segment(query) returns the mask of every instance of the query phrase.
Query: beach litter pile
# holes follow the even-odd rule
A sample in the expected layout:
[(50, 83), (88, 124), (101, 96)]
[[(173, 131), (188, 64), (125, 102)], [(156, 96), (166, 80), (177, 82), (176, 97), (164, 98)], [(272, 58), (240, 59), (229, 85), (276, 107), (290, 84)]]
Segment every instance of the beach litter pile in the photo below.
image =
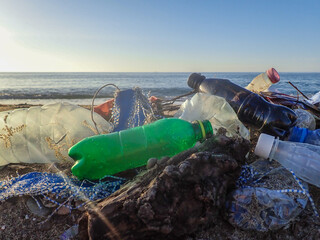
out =
[[(320, 238), (318, 209), (320, 202), (320, 124), (319, 93), (309, 98), (291, 83), (297, 90), (297, 97), (268, 91), (270, 86), (280, 81), (280, 76), (274, 68), (258, 75), (245, 89), (225, 79), (209, 78), (197, 73), (190, 74), (188, 84), (193, 91), (183, 96), (188, 98), (181, 105), (173, 105), (179, 97), (169, 100), (146, 96), (139, 87), (121, 90), (117, 87), (113, 98), (98, 106), (94, 106), (94, 99), (101, 88), (95, 93), (90, 110), (76, 105), (60, 103), (0, 112), (0, 163), (3, 167), (0, 171), (0, 199), (3, 212), (12, 204), (17, 206), (17, 211), (26, 208), (29, 214), (18, 212), (16, 226), (3, 218), (0, 235), (3, 239), (26, 239), (31, 237), (45, 239), (247, 239), (283, 239)], [(21, 233), (14, 229), (23, 226)]]

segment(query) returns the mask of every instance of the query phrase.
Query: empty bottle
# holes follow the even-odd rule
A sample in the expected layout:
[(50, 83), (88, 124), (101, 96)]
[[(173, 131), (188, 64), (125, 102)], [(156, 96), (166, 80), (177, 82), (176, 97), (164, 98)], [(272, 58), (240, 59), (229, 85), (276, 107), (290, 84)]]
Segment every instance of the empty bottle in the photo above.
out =
[(284, 106), (276, 105), (268, 102), (258, 95), (248, 90), (237, 85), (226, 79), (208, 78), (196, 73), (189, 75), (188, 84), (190, 87), (202, 92), (208, 93), (222, 97), (228, 102), (236, 113), (240, 121), (244, 123), (249, 124), (258, 128), (262, 131), (276, 136), (283, 137), (288, 130), (295, 124), (296, 118), (296, 114), (290, 109)]
[(310, 130), (306, 128), (292, 127), (294, 128), (290, 129), (287, 139), (289, 141), (305, 143), (316, 145), (319, 145), (320, 147), (320, 129), (312, 130)]
[(279, 140), (272, 136), (265, 134), (261, 134), (258, 140), (255, 150), (256, 155), (270, 160), (274, 159), (286, 168), (293, 171), (297, 176), (307, 182), (320, 187), (320, 146), (313, 145), (305, 143), (299, 143)]
[(194, 146), (197, 141), (202, 141), (211, 136), (212, 136), (212, 126), (208, 120), (192, 123), (179, 119), (172, 118), (168, 119), (162, 119), (150, 124), (104, 135), (99, 135), (87, 138), (78, 143), (69, 149), (69, 156), (77, 161), (71, 169), (74, 175), (81, 179), (100, 179), (107, 175), (111, 175), (129, 169), (131, 169), (145, 165), (150, 157), (159, 158), (166, 156), (172, 156)]
[(278, 73), (274, 68), (270, 68), (264, 73), (262, 73), (255, 77), (246, 88), (247, 89), (253, 92), (257, 93), (268, 90), (268, 89), (271, 85), (276, 83), (280, 81), (280, 77)]
[[(90, 110), (72, 104), (60, 102), (59, 103), (49, 104), (41, 106), (35, 106), (28, 108), (16, 109), (12, 111), (8, 111), (0, 112), (0, 166), (4, 166), (11, 163), (42, 163), (65, 162), (74, 162), (68, 155), (68, 148), (86, 137), (92, 136), (96, 134), (95, 129), (90, 116)], [(98, 130), (105, 133), (109, 133), (112, 125), (95, 112), (94, 117), (96, 121)]]

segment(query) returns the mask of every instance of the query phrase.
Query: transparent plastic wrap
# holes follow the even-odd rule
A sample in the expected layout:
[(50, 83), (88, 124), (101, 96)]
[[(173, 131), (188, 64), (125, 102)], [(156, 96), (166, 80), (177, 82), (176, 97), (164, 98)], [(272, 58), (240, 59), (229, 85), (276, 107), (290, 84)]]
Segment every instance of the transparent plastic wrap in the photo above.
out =
[(305, 110), (301, 109), (294, 109), (294, 113), (295, 112), (297, 116), (297, 120), (295, 126), (301, 128), (307, 128), (311, 130), (315, 130), (316, 126), (316, 121), (313, 115), (309, 112)]
[[(38, 106), (10, 111), (0, 112), (0, 167), (10, 163), (44, 163), (69, 161), (74, 162), (68, 155), (68, 149), (73, 145), (84, 138), (97, 134), (96, 130), (92, 122), (90, 110), (83, 108), (79, 106), (67, 103), (56, 103), (42, 106)], [(108, 133), (111, 129), (111, 125), (97, 113), (94, 113), (94, 118), (100, 132)]]
[(308, 201), (308, 187), (306, 183), (298, 182), (292, 174), (283, 167), (271, 167), (270, 161), (264, 160), (260, 160), (246, 167), (240, 178), (239, 188), (230, 193), (227, 203), (227, 216), (228, 220), (231, 224), (244, 230), (255, 230), (265, 232), (271, 230), (276, 230), (288, 225), (295, 218), (299, 215), (306, 206)]
[(249, 140), (250, 136), (248, 129), (241, 122), (232, 108), (229, 104), (224, 98), (216, 96), (210, 94), (200, 93), (196, 93), (190, 100), (186, 100), (181, 106), (174, 116), (174, 117), (189, 121), (190, 122), (197, 120), (209, 120), (213, 128), (214, 133), (216, 133), (218, 129), (222, 127), (226, 129), (227, 131), (226, 135), (229, 137), (240, 136), (248, 140)]

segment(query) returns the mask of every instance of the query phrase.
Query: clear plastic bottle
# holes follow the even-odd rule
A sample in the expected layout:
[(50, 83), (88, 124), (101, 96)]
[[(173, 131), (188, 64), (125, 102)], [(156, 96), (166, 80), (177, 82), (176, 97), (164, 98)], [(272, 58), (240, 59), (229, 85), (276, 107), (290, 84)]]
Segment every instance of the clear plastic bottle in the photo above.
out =
[[(97, 134), (91, 118), (90, 110), (68, 103), (59, 102), (57, 103), (49, 104), (42, 106), (35, 106), (28, 108), (16, 109), (12, 111), (8, 111), (0, 112), (0, 167), (12, 163), (33, 163), (74, 162), (68, 155), (68, 148), (84, 138)], [(96, 113), (93, 114), (99, 131), (106, 133), (110, 132), (111, 124)]]
[(320, 187), (320, 146), (303, 143), (299, 143), (279, 140), (272, 136), (265, 134), (261, 134), (258, 140), (255, 150), (256, 155), (270, 160), (274, 159), (286, 168), (293, 171), (298, 177), (305, 181), (318, 187)]
[(268, 90), (268, 89), (271, 85), (276, 83), (280, 81), (280, 76), (277, 71), (273, 68), (269, 68), (265, 73), (262, 73), (255, 77), (246, 88), (247, 89), (253, 92), (257, 93), (262, 92)]
[(113, 133), (95, 136), (84, 139), (69, 149), (69, 156), (77, 161), (71, 169), (74, 175), (81, 179), (100, 179), (106, 175), (111, 175), (129, 169), (137, 168), (146, 164), (150, 157), (159, 158), (166, 156), (172, 156), (194, 146), (197, 141), (202, 141), (211, 136), (212, 136), (212, 126), (208, 120), (191, 123), (184, 120), (173, 118), (168, 119), (162, 119), (147, 125), (132, 128)]
[(227, 129), (226, 136), (231, 137), (238, 137), (240, 136), (250, 141), (250, 135), (249, 131), (238, 118), (232, 107), (228, 104), (224, 98), (217, 96), (209, 94), (201, 93), (196, 93), (191, 99), (187, 99), (181, 106), (179, 110), (175, 113), (174, 117), (189, 121), (190, 122), (197, 120), (209, 120), (213, 128), (214, 133), (217, 133), (221, 127)]
[(237, 85), (226, 79), (208, 78), (197, 73), (194, 73), (189, 76), (188, 83), (189, 86), (201, 92), (207, 93), (222, 97), (227, 101), (236, 113), (240, 121), (244, 123), (249, 124), (256, 127), (260, 130), (266, 133), (281, 137), (284, 137), (288, 130), (295, 124), (296, 118), (296, 114), (290, 109), (284, 106), (273, 104), (268, 102), (259, 95)]
[(289, 134), (287, 138), (288, 141), (298, 142), (311, 144), (320, 146), (320, 129), (312, 130), (310, 130), (306, 128), (292, 127), (294, 128), (290, 129)]

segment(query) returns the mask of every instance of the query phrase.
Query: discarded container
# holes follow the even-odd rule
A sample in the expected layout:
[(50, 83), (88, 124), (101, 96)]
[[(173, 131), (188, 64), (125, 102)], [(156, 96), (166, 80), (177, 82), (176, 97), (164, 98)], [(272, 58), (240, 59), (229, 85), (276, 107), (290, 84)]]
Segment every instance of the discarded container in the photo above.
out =
[(250, 135), (248, 130), (242, 123), (238, 118), (231, 106), (227, 103), (225, 99), (218, 96), (202, 93), (196, 93), (189, 101), (189, 99), (184, 102), (174, 116), (174, 117), (189, 121), (190, 122), (197, 120), (209, 120), (212, 126), (214, 133), (216, 133), (218, 129), (222, 127), (227, 129), (226, 136), (231, 137), (240, 136), (248, 140), (250, 139)]
[(314, 130), (313, 131), (306, 128), (293, 127), (289, 132), (289, 134), (287, 138), (288, 141), (306, 143), (315, 145), (319, 145), (320, 147), (320, 129)]
[[(68, 148), (84, 138), (97, 134), (91, 119), (90, 111), (79, 106), (66, 103), (56, 103), (42, 106), (38, 106), (10, 111), (0, 112), (0, 166), (12, 163), (43, 163), (73, 161), (67, 154)], [(102, 132), (108, 133), (111, 127), (109, 123), (96, 113), (94, 113), (98, 129)]]
[(288, 169), (293, 171), (300, 178), (307, 182), (315, 185), (320, 188), (320, 146), (303, 143), (299, 143), (279, 140), (272, 136), (265, 134), (261, 134), (258, 140), (255, 150), (255, 154), (266, 159), (269, 158), (270, 160), (275, 159), (281, 164)]
[(298, 108), (299, 109), (294, 109), (294, 113), (295, 112), (297, 116), (297, 120), (295, 126), (301, 128), (307, 128), (311, 130), (314, 130), (316, 127), (316, 121), (314, 115), (313, 115), (309, 112), (305, 110)]
[(172, 118), (170, 119), (162, 119), (150, 124), (125, 130), (118, 132), (86, 138), (69, 149), (69, 156), (77, 161), (71, 170), (74, 175), (81, 179), (99, 179), (107, 175), (111, 175), (125, 170), (139, 167), (145, 165), (150, 157), (159, 158), (166, 156), (172, 156), (182, 151), (194, 146), (196, 142), (204, 140), (212, 135), (212, 127), (209, 121), (199, 121), (192, 124), (186, 121), (179, 119)]
[(295, 124), (296, 118), (296, 114), (290, 109), (286, 107), (269, 103), (260, 96), (225, 79), (219, 79), (211, 78), (207, 79), (203, 76), (196, 73), (189, 75), (188, 84), (190, 87), (202, 92), (219, 96), (225, 98), (237, 114), (239, 120), (246, 124), (250, 124), (258, 128), (262, 131), (277, 136), (283, 137), (289, 128)]
[(293, 175), (283, 167), (279, 167), (266, 160), (257, 160), (257, 161), (244, 167), (238, 182), (242, 184), (229, 194), (226, 204), (226, 212), (229, 223), (236, 227), (246, 230), (253, 230), (263, 232), (279, 229), (286, 226), (300, 214), (306, 206), (308, 201), (308, 188), (307, 184), (300, 181), (296, 181)]
[(257, 93), (268, 90), (268, 89), (271, 85), (276, 83), (280, 81), (280, 77), (278, 73), (274, 68), (270, 68), (264, 73), (262, 73), (255, 77), (246, 88), (247, 89), (253, 92)]

